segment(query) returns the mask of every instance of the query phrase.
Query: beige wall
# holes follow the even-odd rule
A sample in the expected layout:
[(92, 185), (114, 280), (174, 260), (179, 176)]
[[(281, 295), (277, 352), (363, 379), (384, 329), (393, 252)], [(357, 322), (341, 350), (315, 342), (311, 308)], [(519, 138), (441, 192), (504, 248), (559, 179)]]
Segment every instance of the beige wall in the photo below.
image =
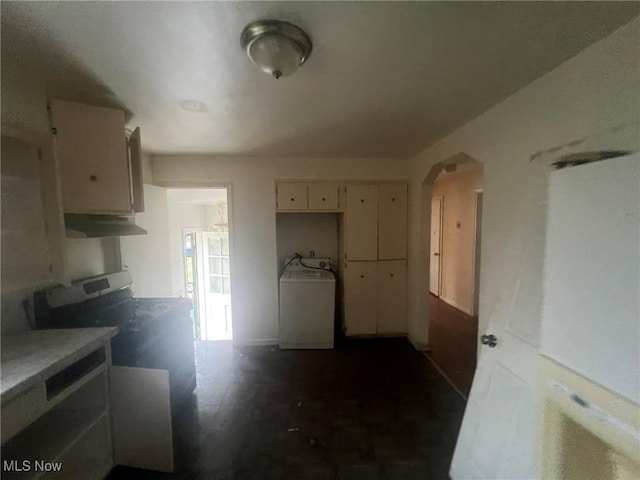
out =
[(315, 252), (315, 257), (329, 257), (336, 261), (338, 254), (338, 214), (322, 213), (303, 214), (299, 213), (281, 213), (276, 215), (277, 246), (278, 252), (278, 274), (282, 272), (284, 265), (285, 258), (292, 257), (295, 252), (303, 256), (309, 256), (311, 249)]
[(167, 192), (165, 188), (144, 184), (145, 212), (136, 215), (136, 224), (148, 231), (147, 235), (123, 237), (120, 240), (121, 246), (122, 264), (130, 271), (133, 281), (134, 294), (139, 297), (170, 297), (172, 293), (170, 254), (170, 230), (168, 212)]
[[(485, 334), (489, 318), (503, 323), (507, 317), (512, 318), (511, 328), (539, 324), (542, 299), (542, 271), (545, 231), (546, 197), (549, 169), (529, 160), (533, 153), (595, 134), (625, 123), (637, 124), (640, 117), (640, 58), (638, 54), (638, 34), (640, 20), (635, 20), (582, 52), (410, 160), (411, 182), (410, 186), (409, 297), (409, 337), (418, 345), (428, 341), (428, 314), (424, 292), (428, 291), (428, 268), (430, 205), (431, 188), (422, 184), (437, 164), (463, 152), (484, 164), (484, 189), (479, 318), (479, 334)], [(517, 332), (533, 345), (538, 345), (540, 332), (536, 330)]]
[(369, 180), (402, 179), (407, 177), (406, 161), (395, 159), (332, 159), (266, 158), (224, 158), (209, 156), (155, 156), (153, 160), (153, 176), (155, 184), (167, 186), (218, 186), (230, 183), (229, 206), (231, 249), (232, 293), (234, 328), (234, 341), (238, 344), (267, 344), (278, 343), (278, 264), (275, 201), (275, 180), (286, 179)]
[[(474, 281), (475, 247), (475, 226), (476, 190), (483, 187), (483, 175), (482, 166), (473, 170), (450, 173), (441, 172), (433, 188), (433, 196), (443, 196), (442, 239), (441, 259), (442, 263), (441, 278), (441, 299), (472, 316), (475, 286)], [(456, 226), (460, 221), (460, 228)]]

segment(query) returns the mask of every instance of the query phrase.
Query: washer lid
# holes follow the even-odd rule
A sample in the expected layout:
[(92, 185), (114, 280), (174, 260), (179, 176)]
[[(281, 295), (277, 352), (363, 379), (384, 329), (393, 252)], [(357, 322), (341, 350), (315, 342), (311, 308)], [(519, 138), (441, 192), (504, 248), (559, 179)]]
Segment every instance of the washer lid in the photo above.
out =
[(282, 275), (279, 282), (320, 282), (322, 283), (335, 282), (335, 277), (331, 272), (317, 269), (306, 269), (302, 270), (286, 270)]

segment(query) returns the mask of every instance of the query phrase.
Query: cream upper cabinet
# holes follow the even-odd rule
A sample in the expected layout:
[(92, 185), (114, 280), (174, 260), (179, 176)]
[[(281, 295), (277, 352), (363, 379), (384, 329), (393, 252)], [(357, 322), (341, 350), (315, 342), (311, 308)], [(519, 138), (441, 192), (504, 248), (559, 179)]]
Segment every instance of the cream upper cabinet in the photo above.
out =
[(125, 121), (124, 112), (120, 110), (93, 106), (58, 100), (53, 100), (50, 105), (52, 130), (55, 136), (55, 149), (58, 162), (64, 212), (82, 214), (105, 214), (128, 215), (133, 213), (133, 191), (131, 165), (129, 158), (127, 141), (125, 137)]
[(378, 185), (353, 185), (346, 188), (345, 235), (345, 250), (347, 261), (368, 261), (377, 260), (378, 254)]
[(377, 282), (377, 262), (348, 262), (344, 271), (344, 284), (345, 294), (344, 298), (345, 320), (345, 333), (350, 336), (357, 335), (375, 334), (377, 330), (377, 304), (376, 300)]
[(407, 300), (407, 285), (406, 260), (394, 260), (392, 261), (381, 261), (377, 262), (377, 333), (381, 334), (398, 333), (403, 333), (407, 331), (406, 324)]
[(313, 183), (308, 185), (308, 206), (309, 210), (337, 210), (339, 207), (339, 188), (336, 184), (320, 183)]
[(308, 208), (307, 185), (306, 183), (286, 182), (279, 182), (276, 187), (277, 210), (305, 210)]
[(388, 260), (403, 259), (407, 257), (407, 184), (378, 184), (378, 259), (383, 260)]
[(340, 202), (340, 193), (338, 184), (319, 182), (315, 183), (295, 182), (277, 182), (276, 189), (276, 207), (278, 211), (335, 211), (339, 210)]

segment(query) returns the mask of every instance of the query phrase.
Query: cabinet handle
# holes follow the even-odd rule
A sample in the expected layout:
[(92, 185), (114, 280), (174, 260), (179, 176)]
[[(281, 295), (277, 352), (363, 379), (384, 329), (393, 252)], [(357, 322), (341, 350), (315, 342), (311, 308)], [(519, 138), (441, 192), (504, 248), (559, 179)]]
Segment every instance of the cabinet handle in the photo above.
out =
[(322, 197), (322, 201), (324, 202), (325, 201), (325, 197)]
[(394, 274), (392, 273), (391, 272), (390, 277), (394, 277)]
[(90, 181), (94, 182), (98, 180), (96, 179), (98, 179), (96, 175), (92, 175), (89, 177)]
[(395, 198), (392, 198), (392, 202), (395, 202)]
[(294, 199), (293, 197), (289, 200), (293, 202), (294, 200), (295, 202), (295, 197)]
[(359, 200), (362, 202), (364, 202), (364, 199)]
[(365, 276), (364, 275), (360, 275), (360, 278), (365, 278)]

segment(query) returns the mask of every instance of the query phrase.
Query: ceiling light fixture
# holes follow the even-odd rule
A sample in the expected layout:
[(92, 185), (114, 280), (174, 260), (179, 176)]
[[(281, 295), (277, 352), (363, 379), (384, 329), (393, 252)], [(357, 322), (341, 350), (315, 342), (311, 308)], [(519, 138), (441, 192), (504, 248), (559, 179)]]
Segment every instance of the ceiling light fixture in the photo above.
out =
[(188, 112), (204, 113), (207, 112), (207, 108), (206, 104), (198, 100), (192, 99), (185, 99), (178, 102), (179, 106), (184, 110)]
[(264, 72), (273, 75), (276, 79), (293, 74), (308, 58), (312, 49), (311, 40), (303, 30), (296, 26), (287, 22), (276, 20), (260, 20), (248, 24), (244, 29), (241, 36), (241, 45), (251, 60)]

